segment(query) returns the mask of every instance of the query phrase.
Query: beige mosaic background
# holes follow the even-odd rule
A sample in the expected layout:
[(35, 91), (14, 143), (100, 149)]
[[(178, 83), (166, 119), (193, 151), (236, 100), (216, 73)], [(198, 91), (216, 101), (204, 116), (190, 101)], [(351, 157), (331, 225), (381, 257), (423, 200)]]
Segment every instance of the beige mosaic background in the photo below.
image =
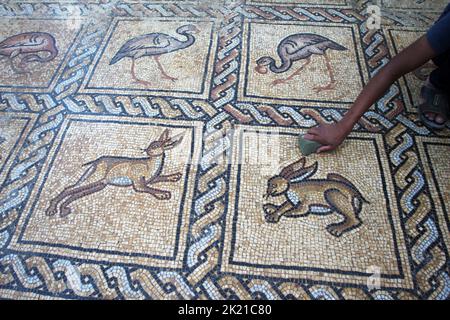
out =
[[(414, 72), (407, 74), (400, 79), (399, 80), (402, 92), (405, 98), (406, 106), (409, 112), (417, 112), (417, 107), (420, 101), (420, 90), (424, 82), (424, 80), (418, 77), (418, 75), (426, 77), (435, 68), (434, 63), (430, 62)], [(394, 28), (386, 28), (384, 31), (391, 51), (394, 55), (403, 50), (417, 40), (420, 34), (417, 30), (410, 29)]]

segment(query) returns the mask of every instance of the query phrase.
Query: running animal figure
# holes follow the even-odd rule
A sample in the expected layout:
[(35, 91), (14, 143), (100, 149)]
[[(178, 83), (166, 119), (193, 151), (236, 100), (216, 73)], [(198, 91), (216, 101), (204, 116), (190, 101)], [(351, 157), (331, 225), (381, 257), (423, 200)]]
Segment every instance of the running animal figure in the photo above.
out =
[(284, 84), (300, 73), (311, 61), (312, 55), (319, 55), (324, 57), (325, 62), (329, 77), (329, 83), (324, 86), (318, 86), (313, 89), (317, 92), (334, 89), (336, 85), (336, 81), (330, 59), (327, 53), (327, 50), (345, 51), (347, 48), (325, 37), (319, 35), (306, 33), (300, 33), (291, 35), (283, 39), (279, 44), (277, 50), (278, 55), (282, 63), (278, 68), (274, 59), (268, 56), (259, 58), (256, 62), (257, 65), (255, 71), (261, 74), (265, 74), (268, 72), (267, 67), (271, 72), (278, 73), (288, 72), (295, 61), (305, 60), (305, 63), (293, 73), (285, 79), (278, 79), (272, 82), (273, 85)]
[(340, 222), (328, 225), (327, 228), (328, 232), (334, 236), (339, 237), (345, 233), (360, 226), (362, 222), (359, 216), (362, 209), (363, 203), (369, 203), (352, 183), (340, 175), (332, 173), (328, 174), (326, 179), (310, 179), (316, 172), (318, 168), (318, 163), (316, 162), (309, 167), (305, 167), (305, 158), (301, 158), (300, 160), (288, 166), (281, 170), (280, 174), (269, 179), (265, 198), (283, 196), (285, 201), (279, 206), (268, 203), (263, 206), (266, 221), (270, 223), (278, 223), (281, 217), (305, 217), (311, 214), (320, 215), (327, 215), (335, 213), (344, 219)]
[(143, 150), (147, 155), (147, 157), (141, 158), (135, 158), (111, 156), (104, 156), (83, 165), (88, 167), (77, 183), (66, 188), (57, 196), (51, 200), (45, 215), (52, 216), (59, 212), (61, 217), (65, 217), (71, 213), (71, 209), (67, 206), (71, 203), (83, 197), (101, 191), (107, 186), (128, 187), (132, 187), (135, 192), (146, 193), (151, 195), (160, 200), (167, 200), (171, 199), (171, 192), (151, 187), (149, 186), (160, 182), (177, 182), (182, 178), (182, 173), (162, 174), (165, 158), (165, 152), (179, 145), (182, 140), (182, 133), (171, 138), (168, 128), (161, 135), (158, 140), (151, 142), (147, 148)]
[[(11, 36), (0, 42), (0, 60), (7, 59), (8, 62), (12, 70), (16, 73), (20, 74), (29, 73), (29, 72), (25, 70), (26, 65), (32, 62), (38, 62), (42, 63), (52, 61), (58, 54), (58, 50), (56, 46), (56, 42), (54, 38), (51, 34), (43, 32), (27, 32)], [(13, 60), (18, 57), (21, 57), (20, 61), (17, 67), (15, 66)]]

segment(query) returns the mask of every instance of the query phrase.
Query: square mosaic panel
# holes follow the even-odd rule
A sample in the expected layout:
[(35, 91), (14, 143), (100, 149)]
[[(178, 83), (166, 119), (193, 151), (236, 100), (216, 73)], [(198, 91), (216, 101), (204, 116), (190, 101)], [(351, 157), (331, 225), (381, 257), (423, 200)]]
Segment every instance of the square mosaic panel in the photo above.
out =
[[(84, 21), (81, 19), (35, 19), (19, 18), (15, 19), (2, 17), (2, 30), (0, 30), (0, 47), (5, 47), (0, 50), (0, 65), (3, 71), (0, 77), (0, 88), (4, 90), (19, 91), (24, 90), (28, 90), (36, 92), (46, 92), (51, 90), (62, 70), (62, 65), (66, 62), (67, 56), (71, 50), (75, 40), (82, 30)], [(25, 47), (21, 47), (17, 45), (23, 42), (30, 43)]]
[[(243, 126), (236, 130), (234, 145), (235, 160), (231, 175), (230, 198), (233, 199), (228, 211), (221, 270), (227, 272), (314, 280), (366, 284), (371, 276), (373, 266), (380, 268), (383, 286), (412, 287), (411, 273), (391, 177), (381, 137), (361, 134), (352, 135), (338, 153), (329, 155), (308, 157), (303, 165), (298, 165), (298, 180), (283, 178), (278, 182), (271, 177), (279, 177), (282, 170), (302, 158), (299, 151), (292, 148), (302, 131), (256, 128)], [(251, 144), (263, 137), (271, 145), (277, 145), (280, 149), (267, 162), (279, 163), (279, 167), (264, 167), (239, 159), (251, 151)], [(263, 198), (268, 192), (268, 184), (273, 183), (282, 189), (282, 179), (290, 182), (290, 187), (277, 196)], [(355, 154), (366, 153), (365, 161), (358, 166), (353, 160)], [(276, 213), (276, 224), (266, 212), (273, 207)], [(344, 227), (339, 224), (353, 219), (355, 224)], [(310, 174), (306, 168), (313, 168), (314, 172)]]
[[(84, 83), (84, 92), (99, 92), (106, 93), (119, 92), (135, 94), (142, 93), (157, 95), (168, 95), (192, 97), (207, 97), (212, 70), (212, 64), (215, 50), (217, 45), (217, 39), (213, 33), (214, 24), (213, 20), (202, 20), (158, 19), (152, 20), (118, 19), (113, 23), (96, 60), (92, 66)], [(134, 49), (152, 45), (161, 49), (160, 54), (146, 57)], [(168, 54), (163, 53), (168, 50)]]
[[(35, 190), (16, 231), (9, 247), (13, 249), (99, 260), (112, 260), (125, 263), (180, 267), (186, 243), (187, 225), (189, 220), (190, 202), (197, 169), (190, 164), (199, 157), (199, 149), (201, 124), (165, 123), (153, 121), (117, 119), (96, 119), (76, 116), (68, 118), (63, 125), (37, 184), (39, 187)], [(156, 155), (154, 159), (145, 157), (145, 150), (154, 142), (158, 143), (166, 128), (170, 132), (168, 137), (182, 136), (182, 141), (176, 149), (164, 156)], [(162, 181), (150, 189), (150, 182), (140, 183), (137, 179), (149, 179), (159, 170), (168, 175), (178, 175), (174, 182)], [(124, 139), (124, 131), (133, 138)]]
[(0, 144), (0, 297), (8, 299), (317, 299), (444, 300), (450, 297), (448, 175), (450, 125), (440, 132), (427, 129), (418, 119), (415, 107), (422, 80), (431, 70), (430, 64), (399, 80), (364, 114), (342, 146), (332, 152), (302, 158), (297, 147), (297, 136), (320, 124), (340, 121), (367, 81), (396, 54), (423, 34), (439, 14), (444, 1), (382, 1), (382, 30), (367, 29), (366, 2), (345, 0), (151, 1), (31, 1), (27, 4), (22, 1), (0, 1), (0, 19), (6, 22), (0, 29)]
[[(315, 24), (276, 23), (263, 21), (252, 21), (244, 24), (243, 62), (241, 66), (239, 92), (239, 100), (246, 101), (264, 102), (275, 101), (285, 104), (303, 104), (319, 106), (349, 107), (357, 97), (366, 82), (368, 77), (365, 64), (361, 59), (363, 54), (358, 33), (355, 26), (351, 26)], [(321, 41), (324, 46), (324, 54), (315, 54), (309, 51), (311, 43)], [(303, 53), (290, 54), (289, 52), (303, 47)], [(258, 68), (259, 63), (264, 66)]]

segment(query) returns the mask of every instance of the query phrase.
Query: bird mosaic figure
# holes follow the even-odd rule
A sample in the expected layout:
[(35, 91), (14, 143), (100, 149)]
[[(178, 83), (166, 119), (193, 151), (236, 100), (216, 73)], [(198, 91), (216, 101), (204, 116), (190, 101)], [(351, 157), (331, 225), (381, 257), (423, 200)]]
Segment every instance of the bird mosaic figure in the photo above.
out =
[(281, 60), (281, 65), (277, 66), (273, 58), (268, 56), (259, 58), (256, 62), (257, 65), (255, 69), (259, 74), (266, 74), (269, 70), (274, 73), (283, 73), (288, 71), (292, 67), (293, 63), (300, 60), (305, 60), (304, 64), (288, 77), (283, 79), (278, 79), (272, 82), (273, 86), (285, 83), (289, 81), (294, 77), (300, 74), (311, 61), (312, 55), (319, 55), (324, 57), (325, 62), (329, 77), (329, 83), (324, 86), (318, 86), (313, 89), (318, 92), (335, 89), (336, 83), (334, 73), (329, 56), (327, 54), (327, 50), (345, 51), (347, 48), (325, 37), (319, 35), (306, 33), (297, 33), (289, 36), (283, 39), (279, 44), (277, 48), (278, 55)]
[(199, 32), (198, 28), (190, 24), (179, 27), (176, 31), (179, 35), (185, 36), (186, 40), (180, 40), (178, 39), (163, 33), (150, 33), (133, 38), (127, 41), (110, 61), (111, 66), (126, 57), (131, 58), (131, 73), (132, 77), (136, 82), (147, 86), (152, 84), (150, 82), (137, 78), (135, 71), (135, 60), (144, 57), (153, 57), (162, 76), (165, 79), (171, 80), (173, 82), (178, 79), (167, 74), (159, 60), (161, 55), (187, 48), (194, 44), (196, 38), (192, 35)]
[[(27, 32), (8, 37), (0, 42), (0, 60), (6, 59), (8, 62), (11, 68), (15, 73), (19, 74), (30, 73), (24, 69), (30, 62), (38, 62), (42, 63), (51, 61), (57, 56), (58, 52), (55, 39), (51, 34), (43, 32)], [(13, 60), (18, 57), (21, 57), (20, 61), (17, 67), (14, 64)]]

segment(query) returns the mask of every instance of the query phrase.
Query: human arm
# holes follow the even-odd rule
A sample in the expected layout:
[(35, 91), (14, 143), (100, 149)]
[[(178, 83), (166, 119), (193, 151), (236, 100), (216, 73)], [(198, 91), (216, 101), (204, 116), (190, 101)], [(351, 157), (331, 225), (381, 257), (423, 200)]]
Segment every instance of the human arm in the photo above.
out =
[(402, 76), (416, 69), (437, 55), (430, 44), (426, 36), (424, 35), (411, 45), (405, 49), (396, 56), (373, 77), (361, 92), (350, 109), (339, 122), (332, 124), (322, 124), (309, 130), (303, 138), (319, 142), (322, 146), (316, 152), (330, 151), (334, 149), (342, 143), (362, 116), (378, 99), (382, 97), (392, 84)]

